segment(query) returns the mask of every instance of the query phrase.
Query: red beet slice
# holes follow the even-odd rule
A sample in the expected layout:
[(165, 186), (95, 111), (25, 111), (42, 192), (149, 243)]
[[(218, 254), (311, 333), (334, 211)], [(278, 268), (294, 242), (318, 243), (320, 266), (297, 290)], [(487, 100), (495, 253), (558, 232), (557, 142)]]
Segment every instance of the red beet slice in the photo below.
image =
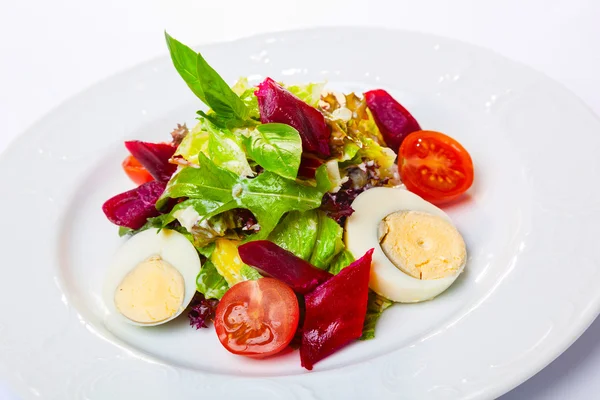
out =
[(274, 243), (266, 240), (249, 242), (238, 247), (239, 254), (243, 262), (258, 269), (262, 274), (267, 275), (282, 281), (292, 288), (296, 293), (303, 294), (309, 293), (320, 284), (330, 279), (333, 275), (326, 271), (317, 268)]
[(330, 156), (329, 141), (331, 132), (325, 121), (324, 116), (315, 108), (304, 102), (270, 78), (266, 78), (262, 83), (258, 85), (258, 89), (255, 93), (257, 97), (258, 101), (261, 119), (261, 123), (282, 123), (287, 124), (295, 128), (299, 133), (302, 139), (303, 151), (314, 153), (326, 156)]
[(311, 371), (314, 364), (338, 350), (352, 341), (361, 337), (367, 309), (370, 271), (373, 249), (370, 249), (365, 255), (319, 286), (311, 293), (305, 296), (306, 311), (302, 342), (300, 349), (301, 365)]
[(156, 180), (163, 181), (168, 181), (175, 171), (177, 166), (168, 162), (176, 151), (176, 147), (170, 144), (162, 143), (151, 143), (139, 141), (126, 141), (125, 145), (130, 152), (145, 168)]
[(146, 222), (147, 218), (158, 216), (161, 213), (156, 209), (155, 204), (166, 188), (166, 183), (157, 181), (153, 181), (144, 184), (132, 190), (125, 192), (113, 197), (104, 203), (102, 209), (109, 220), (116, 225), (127, 227), (134, 230), (142, 227)]
[(421, 130), (420, 126), (414, 117), (386, 91), (381, 89), (368, 91), (364, 94), (367, 105), (372, 114), (379, 129), (388, 147), (397, 153), (402, 142), (407, 135), (413, 132)]
[(301, 177), (310, 179), (315, 178), (316, 171), (323, 163), (323, 161), (319, 159), (311, 157), (302, 157), (301, 162), (299, 167), (298, 176)]

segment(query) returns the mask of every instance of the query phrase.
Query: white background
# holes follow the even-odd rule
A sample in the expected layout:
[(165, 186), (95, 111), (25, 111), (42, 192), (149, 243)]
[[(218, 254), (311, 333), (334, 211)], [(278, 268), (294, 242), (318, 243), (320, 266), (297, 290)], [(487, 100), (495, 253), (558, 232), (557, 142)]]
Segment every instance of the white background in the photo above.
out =
[[(327, 25), (356, 25), (381, 26), (435, 33), (486, 47), (529, 65), (561, 82), (583, 99), (596, 113), (600, 115), (600, 0), (361, 0), (213, 0), (101, 0), (0, 0), (0, 151), (4, 150), (14, 137), (66, 99), (102, 79), (150, 58), (167, 54), (163, 34), (164, 28), (184, 43), (197, 44), (228, 40), (263, 32)], [(502, 399), (597, 399), (600, 388), (600, 322), (596, 321), (570, 349), (540, 373), (507, 395)], [(12, 399), (5, 388), (0, 377), (0, 399)], [(566, 270), (576, 274), (577, 265), (564, 265)], [(569, 132), (563, 137), (552, 137), (547, 140), (568, 140)]]

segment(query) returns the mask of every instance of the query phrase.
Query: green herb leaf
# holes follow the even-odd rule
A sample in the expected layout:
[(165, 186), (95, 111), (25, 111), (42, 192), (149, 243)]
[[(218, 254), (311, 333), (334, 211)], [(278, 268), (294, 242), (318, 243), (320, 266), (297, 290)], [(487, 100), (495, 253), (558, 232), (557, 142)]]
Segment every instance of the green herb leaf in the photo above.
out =
[(334, 220), (330, 218), (323, 212), (319, 210), (318, 215), (318, 231), (314, 249), (309, 262), (318, 268), (323, 269), (327, 269), (334, 258), (334, 257), (344, 249), (344, 244), (342, 240), (343, 230), (339, 224)]
[(148, 218), (146, 223), (140, 228), (136, 230), (121, 226), (120, 225), (118, 233), (120, 237), (131, 236), (151, 228), (156, 228), (160, 229), (165, 228), (176, 219), (169, 214), (164, 214), (154, 217)]
[(212, 262), (208, 259), (202, 266), (196, 280), (197, 287), (197, 291), (203, 294), (208, 299), (212, 298), (221, 299), (222, 297), (229, 288), (227, 283), (224, 278), (220, 275)]
[(260, 120), (260, 115), (257, 98), (254, 92), (258, 89), (256, 87), (250, 85), (247, 78), (243, 77), (238, 80), (232, 89), (240, 98), (245, 104), (249, 111), (249, 117), (255, 120)]
[(134, 233), (134, 230), (130, 228), (122, 226), (119, 226), (118, 233), (120, 237), (131, 235)]
[(358, 340), (367, 340), (375, 338), (375, 328), (378, 320), (384, 311), (391, 306), (393, 302), (385, 298), (370, 290), (368, 299), (367, 312), (364, 323), (362, 336)]
[(317, 238), (319, 219), (316, 210), (312, 210), (304, 212), (292, 211), (287, 214), (275, 228), (268, 239), (281, 247), (293, 253), (297, 256), (307, 261), (309, 260), (314, 248)]
[(331, 263), (329, 267), (329, 272), (333, 274), (333, 275), (337, 275), (341, 270), (349, 265), (356, 260), (350, 251), (345, 249), (337, 255)]
[(202, 255), (207, 258), (210, 258), (216, 247), (214, 242), (200, 248), (197, 248), (197, 251)]
[(221, 128), (203, 118), (199, 122), (183, 140), (176, 151), (175, 155), (180, 155), (186, 159), (191, 164), (198, 165), (198, 154), (202, 153), (213, 161), (218, 166), (226, 169), (238, 175), (249, 176), (253, 176), (254, 173), (249, 164), (242, 143), (243, 137), (235, 134), (225, 128)]
[(327, 164), (323, 164), (319, 167), (318, 167), (315, 173), (316, 185), (317, 189), (324, 192), (328, 192), (335, 187), (335, 183), (331, 181), (327, 167)]
[(200, 54), (173, 38), (165, 32), (165, 36), (172, 60), (175, 67), (188, 86), (194, 93), (201, 100), (214, 111), (215, 114), (221, 118), (232, 120), (245, 120), (249, 116), (249, 111), (245, 104), (233, 91), (222, 78), (206, 61)]
[(185, 168), (175, 175), (168, 184), (166, 190), (157, 203), (159, 208), (166, 204), (169, 198), (179, 198), (183, 197), (199, 200), (207, 212), (206, 217), (210, 217), (234, 208), (244, 208), (250, 210), (255, 216), (260, 226), (260, 231), (252, 237), (258, 239), (266, 238), (274, 228), (284, 214), (292, 210), (305, 211), (320, 207), (323, 192), (317, 188), (305, 186), (296, 182), (267, 171), (252, 179), (238, 176), (231, 172), (217, 166), (202, 153), (198, 156), (199, 168)]
[[(182, 227), (181, 229), (190, 234), (192, 238), (191, 240), (195, 247), (199, 249), (204, 247), (221, 237), (233, 239), (240, 239), (239, 235), (234, 229), (240, 227), (235, 217), (235, 212), (220, 212), (231, 205), (235, 206), (234, 202), (221, 206), (209, 200), (201, 199), (188, 199), (178, 204), (173, 210), (171, 214), (178, 220)], [(212, 214), (216, 215), (208, 217)]]
[(256, 280), (262, 278), (262, 275), (255, 269), (245, 264), (240, 268), (240, 273), (243, 279), (246, 280)]
[(176, 198), (187, 197), (191, 199), (197, 199), (212, 205), (208, 214), (213, 212), (226, 204), (233, 203), (232, 187), (238, 182), (238, 176), (230, 171), (220, 168), (201, 152), (198, 157), (199, 168), (185, 168), (171, 178), (165, 191), (157, 203), (159, 210), (168, 200), (168, 198)]
[(246, 149), (248, 156), (254, 160), (267, 171), (270, 171), (289, 179), (295, 179), (297, 175), (300, 164), (302, 151), (302, 145), (301, 138), (297, 130), (290, 126), (285, 124), (275, 123), (268, 123), (256, 127), (251, 133), (247, 140)]
[(227, 130), (220, 130), (208, 121), (205, 126), (209, 133), (208, 148), (205, 154), (218, 166), (224, 168), (241, 176), (251, 177), (255, 174), (248, 163), (245, 153), (241, 146), (240, 139)]
[(322, 197), (324, 193), (317, 188), (309, 187), (299, 184), (294, 181), (286, 179), (273, 173), (267, 171), (252, 179), (244, 179), (243, 184), (245, 187), (239, 197), (239, 203), (242, 208), (246, 208), (253, 212), (257, 219), (261, 229), (255, 238), (266, 238), (275, 227), (281, 218), (286, 212), (294, 210), (301, 211), (306, 211), (320, 207)]
[(176, 151), (174, 156), (181, 156), (190, 163), (197, 165), (198, 163), (198, 156), (201, 152), (206, 154), (208, 150), (209, 133), (204, 128), (204, 121), (201, 121), (195, 125), (183, 139)]

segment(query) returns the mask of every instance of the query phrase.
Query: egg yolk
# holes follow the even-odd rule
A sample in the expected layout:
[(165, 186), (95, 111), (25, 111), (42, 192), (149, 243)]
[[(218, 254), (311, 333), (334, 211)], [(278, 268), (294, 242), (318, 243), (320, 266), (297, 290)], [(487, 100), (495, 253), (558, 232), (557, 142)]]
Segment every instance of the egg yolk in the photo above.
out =
[(183, 302), (185, 292), (184, 279), (180, 272), (159, 256), (154, 255), (139, 264), (127, 274), (115, 291), (114, 302), (117, 309), (127, 318), (138, 323), (147, 324), (165, 321), (177, 313)]
[(386, 216), (379, 225), (379, 242), (384, 253), (393, 264), (405, 273), (417, 279), (427, 280), (443, 278), (457, 274), (466, 262), (466, 248), (463, 238), (454, 226), (443, 218), (422, 212), (412, 211), (399, 211)]

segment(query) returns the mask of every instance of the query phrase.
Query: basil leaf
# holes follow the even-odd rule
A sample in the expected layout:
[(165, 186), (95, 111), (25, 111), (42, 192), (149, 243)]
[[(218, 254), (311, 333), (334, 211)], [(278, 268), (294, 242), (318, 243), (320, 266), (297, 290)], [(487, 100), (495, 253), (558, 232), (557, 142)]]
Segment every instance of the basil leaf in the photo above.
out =
[(221, 299), (222, 297), (229, 288), (228, 284), (222, 276), (218, 272), (213, 263), (208, 259), (202, 266), (196, 280), (197, 291), (204, 294), (205, 298), (210, 299), (210, 298)]
[(244, 120), (248, 117), (249, 111), (244, 103), (232, 90), (222, 78), (206, 61), (200, 54), (173, 38), (165, 32), (165, 36), (172, 60), (175, 67), (188, 86), (197, 97), (213, 110), (215, 114), (224, 119), (237, 120)]
[(373, 291), (369, 290), (367, 312), (364, 323), (362, 335), (358, 340), (367, 340), (375, 338), (375, 330), (376, 324), (383, 312), (393, 304), (393, 302), (379, 295)]
[(293, 253), (297, 256), (305, 260), (309, 260), (316, 242), (318, 230), (319, 218), (315, 210), (303, 212), (293, 211), (288, 213), (276, 227), (269, 237), (269, 240), (275, 243), (281, 247)]
[(344, 245), (342, 240), (343, 230), (341, 226), (334, 220), (330, 218), (323, 212), (319, 210), (318, 215), (318, 231), (314, 249), (309, 262), (319, 269), (327, 269), (334, 258), (334, 257), (344, 249)]
[(302, 142), (298, 131), (289, 125), (277, 123), (268, 123), (256, 127), (251, 133), (246, 144), (246, 149), (248, 156), (254, 160), (267, 171), (270, 171), (289, 179), (295, 179), (297, 175), (300, 164), (302, 151)]

